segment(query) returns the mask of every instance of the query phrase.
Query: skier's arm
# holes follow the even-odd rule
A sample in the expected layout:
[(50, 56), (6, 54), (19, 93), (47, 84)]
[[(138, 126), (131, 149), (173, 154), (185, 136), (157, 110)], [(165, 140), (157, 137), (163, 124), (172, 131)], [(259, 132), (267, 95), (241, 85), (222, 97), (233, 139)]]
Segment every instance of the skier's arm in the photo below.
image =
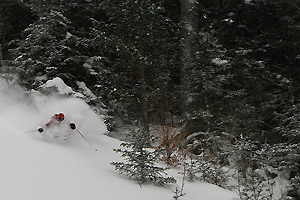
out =
[(54, 116), (53, 116), (49, 122), (44, 125), (47, 127), (48, 127), (52, 124), (55, 119)]
[(53, 122), (53, 121), (55, 117), (54, 115), (49, 122), (44, 125), (45, 126), (41, 127), (38, 128), (39, 133), (41, 133), (45, 130), (42, 128), (44, 127), (45, 128), (49, 127)]
[[(42, 127), (40, 127), (37, 129), (39, 133), (42, 133), (44, 130), (44, 128)], [(46, 123), (44, 127), (49, 127), (51, 125), (52, 121), (53, 120), (49, 121), (50, 122)]]

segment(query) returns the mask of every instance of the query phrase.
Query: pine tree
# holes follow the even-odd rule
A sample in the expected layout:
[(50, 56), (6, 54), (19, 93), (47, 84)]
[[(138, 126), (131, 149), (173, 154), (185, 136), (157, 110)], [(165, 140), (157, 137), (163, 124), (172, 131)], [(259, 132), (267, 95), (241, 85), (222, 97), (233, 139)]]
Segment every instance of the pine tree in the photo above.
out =
[(87, 38), (90, 36), (85, 32), (79, 33), (78, 29), (80, 29), (79, 25), (74, 26), (69, 16), (71, 11), (72, 10), (81, 8), (82, 6), (76, 3), (69, 2), (68, 6), (63, 6), (64, 1), (50, 2), (40, 2), (36, 4), (32, 1), (29, 4), (36, 13), (38, 19), (24, 30), (24, 38), (15, 40), (10, 43), (15, 45), (10, 50), (13, 57), (13, 63), (16, 67), (18, 73), (20, 77), (21, 83), (23, 85), (30, 89), (36, 89), (46, 81), (58, 76), (63, 79), (67, 85), (71, 86), (75, 90), (80, 90), (82, 82), (88, 87), (94, 90), (97, 79), (95, 73), (99, 73), (95, 69), (86, 64), (90, 60), (96, 60), (90, 52), (90, 48), (88, 47)]
[(195, 80), (193, 76), (191, 76), (193, 72), (197, 65), (195, 56), (196, 58), (197, 46), (195, 45), (197, 42), (197, 37), (199, 29), (199, 2), (196, 0), (195, 1), (183, 0), (181, 3), (181, 44), (182, 42), (181, 49), (182, 53), (181, 54), (181, 71), (182, 93), (183, 97), (182, 102), (183, 102), (182, 107), (182, 112), (185, 118), (189, 120), (194, 117), (192, 113), (193, 113), (194, 109), (193, 105), (196, 100), (194, 97), (194, 89), (192, 85)]
[(217, 157), (212, 156), (208, 157), (203, 154), (197, 156), (193, 156), (193, 158), (191, 158), (190, 162), (187, 162), (188, 167), (187, 170), (187, 174), (190, 182), (191, 180), (192, 182), (196, 180), (211, 183), (220, 187), (226, 188), (228, 178), (219, 161)]
[[(187, 175), (190, 181), (198, 180), (208, 182), (225, 188), (227, 183), (228, 178), (223, 168), (226, 158), (226, 156), (221, 147), (225, 144), (219, 142), (220, 138), (213, 136), (208, 133), (200, 133), (191, 135), (187, 138), (188, 148), (194, 150), (191, 152), (197, 153), (197, 155), (193, 154), (190, 157), (190, 162), (187, 162)], [(197, 139), (196, 136), (200, 137), (202, 139)]]
[(125, 142), (120, 145), (122, 148), (118, 149), (114, 149), (114, 152), (121, 153), (126, 162), (112, 162), (111, 164), (116, 167), (114, 168), (122, 174), (129, 176), (129, 178), (137, 181), (140, 185), (145, 183), (150, 182), (163, 186), (167, 184), (174, 183), (176, 182), (174, 178), (164, 176), (167, 175), (165, 171), (167, 169), (157, 166), (156, 164), (158, 161), (158, 152), (157, 152), (151, 148), (154, 138), (146, 131), (142, 129), (137, 129), (139, 130), (132, 131), (128, 134), (128, 138), (129, 142)]
[(300, 136), (299, 125), (299, 105), (297, 104), (292, 106), (287, 103), (280, 112), (276, 113), (276, 121), (278, 121), (278, 126), (274, 126), (273, 134), (278, 136), (276, 140), (272, 140), (272, 142), (264, 144), (262, 149), (263, 159), (261, 159), (261, 163), (269, 168), (276, 170), (281, 173), (288, 173), (290, 177), (289, 178), (292, 183), (288, 193), (291, 195), (296, 196), (295, 192), (299, 185), (300, 158), (300, 149), (299, 140)]
[(42, 83), (35, 82), (37, 81), (36, 77), (42, 77), (45, 75), (49, 76), (46, 79), (52, 78), (63, 72), (63, 64), (66, 57), (63, 51), (68, 51), (68, 48), (65, 43), (66, 42), (67, 30), (69, 23), (68, 19), (63, 16), (59, 11), (50, 11), (50, 13), (45, 13), (40, 19), (30, 26), (25, 30), (26, 38), (18, 41), (19, 48), (13, 49), (15, 56), (14, 63), (20, 74), (20, 78), (23, 82), (23, 84), (29, 86), (29, 85), (38, 86)]
[(109, 102), (118, 102), (118, 115), (126, 116), (126, 119), (143, 119), (143, 125), (147, 131), (150, 121), (149, 114), (150, 110), (158, 110), (157, 105), (164, 100), (170, 97), (169, 91), (170, 75), (170, 70), (176, 61), (177, 50), (176, 45), (178, 38), (176, 38), (176, 27), (173, 22), (169, 19), (161, 2), (156, 0), (136, 1), (131, 0), (121, 1), (105, 1), (101, 2), (99, 9), (105, 16), (101, 19), (95, 19), (94, 23), (99, 27), (92, 32), (95, 36), (95, 43), (104, 53), (108, 59), (108, 64), (105, 68), (105, 76), (109, 77), (102, 86), (110, 88), (106, 97), (109, 98)]
[[(216, 35), (219, 41), (226, 50), (225, 55), (230, 58), (231, 68), (229, 72), (233, 75), (231, 80), (226, 88), (232, 91), (232, 95), (228, 95), (229, 109), (229, 118), (224, 120), (229, 129), (230, 125), (238, 133), (241, 129), (244, 134), (260, 140), (263, 142), (267, 139), (271, 142), (277, 142), (273, 139), (279, 139), (280, 136), (272, 130), (272, 126), (278, 123), (276, 119), (276, 113), (282, 109), (282, 105), (289, 101), (294, 101), (298, 93), (295, 78), (298, 74), (298, 70), (294, 71), (294, 67), (298, 59), (295, 50), (299, 48), (298, 41), (296, 34), (298, 28), (299, 18), (299, 10), (294, 5), (298, 5), (294, 2), (262, 1), (253, 0), (250, 4), (244, 1), (235, 1), (224, 3), (225, 7), (221, 10), (211, 9), (208, 18), (212, 17), (213, 27), (216, 31)], [(221, 20), (215, 21), (214, 15), (222, 15)], [(254, 14), (261, 17), (251, 18)], [(260, 131), (264, 132), (263, 136)], [(275, 133), (277, 137), (273, 137)]]
[(269, 196), (264, 192), (266, 185), (264, 178), (252, 168), (249, 168), (247, 171), (246, 176), (240, 175), (238, 175), (239, 179), (238, 180), (238, 184), (237, 188), (239, 196), (240, 196), (240, 200), (245, 200), (243, 199), (250, 200), (270, 200), (273, 198)]
[(262, 151), (257, 149), (257, 145), (253, 142), (246, 138), (242, 136), (236, 140), (236, 144), (234, 145), (232, 158), (234, 162), (235, 172), (234, 176), (238, 184), (233, 187), (237, 192), (241, 200), (247, 199), (248, 200), (269, 200), (273, 199), (273, 182), (268, 175), (264, 176), (260, 173), (264, 173), (268, 174), (267, 170), (266, 172), (267, 167), (262, 165), (263, 161), (268, 159), (266, 155), (261, 153)]
[(236, 171), (237, 171), (243, 175), (245, 178), (249, 168), (255, 168), (255, 166), (257, 166), (256, 160), (254, 158), (255, 151), (257, 147), (254, 142), (250, 140), (246, 137), (242, 135), (241, 134), (239, 138), (237, 138), (236, 142), (233, 146), (232, 153), (232, 157)]
[(20, 1), (15, 0), (5, 1), (0, 1), (0, 58), (1, 56), (0, 71), (2, 73), (10, 73), (11, 75), (15, 73), (15, 68), (12, 64), (11, 57), (9, 50), (14, 45), (12, 42), (13, 40), (22, 39), (24, 29), (36, 19), (36, 17), (30, 8)]

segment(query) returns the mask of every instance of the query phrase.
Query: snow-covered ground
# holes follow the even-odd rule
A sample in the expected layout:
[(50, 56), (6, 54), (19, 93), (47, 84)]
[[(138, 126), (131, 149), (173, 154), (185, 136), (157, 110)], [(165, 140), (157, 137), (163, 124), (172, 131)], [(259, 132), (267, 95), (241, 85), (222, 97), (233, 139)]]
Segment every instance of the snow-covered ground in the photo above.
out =
[[(45, 96), (36, 92), (26, 93), (18, 85), (8, 85), (6, 81), (0, 78), (0, 200), (123, 200), (172, 200), (176, 186), (180, 187), (182, 178), (175, 169), (169, 172), (177, 179), (177, 183), (165, 188), (155, 186), (151, 184), (140, 186), (136, 183), (118, 174), (109, 163), (120, 160), (120, 154), (116, 154), (112, 149), (119, 147), (120, 141), (105, 135), (106, 129), (102, 119), (82, 100), (69, 97)], [(62, 111), (65, 115), (65, 123), (73, 121), (78, 129), (99, 151), (94, 150), (76, 131), (70, 132), (70, 140), (64, 141), (52, 139), (46, 131), (42, 134), (33, 131), (48, 122), (51, 116)], [(187, 194), (179, 199), (186, 200), (233, 200), (236, 194), (213, 185), (201, 182), (185, 182), (184, 191)]]

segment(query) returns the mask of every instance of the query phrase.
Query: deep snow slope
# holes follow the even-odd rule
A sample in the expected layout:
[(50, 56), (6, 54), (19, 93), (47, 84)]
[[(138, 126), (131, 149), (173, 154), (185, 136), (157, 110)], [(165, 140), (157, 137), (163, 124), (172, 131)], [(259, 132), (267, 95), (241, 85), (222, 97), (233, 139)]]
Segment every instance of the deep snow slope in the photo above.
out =
[[(111, 161), (120, 161), (120, 155), (111, 150), (119, 147), (120, 141), (109, 137), (105, 135), (106, 129), (102, 119), (82, 100), (70, 97), (44, 96), (36, 92), (26, 94), (18, 85), (10, 85), (0, 77), (0, 200), (7, 200), (121, 200), (154, 200), (171, 200), (176, 184), (164, 189), (150, 184), (142, 187), (130, 180), (118, 174), (110, 164)], [(95, 151), (76, 131), (66, 130), (70, 132), (69, 141), (62, 141), (49, 137), (50, 131), (40, 134), (35, 130), (47, 122), (54, 113), (65, 112), (65, 122), (74, 122), (80, 131), (99, 151)], [(180, 199), (191, 200), (232, 200), (235, 195), (230, 192), (209, 184), (199, 182), (194, 184), (186, 182), (185, 187), (186, 196)], [(180, 184), (181, 178), (174, 169), (173, 174)]]

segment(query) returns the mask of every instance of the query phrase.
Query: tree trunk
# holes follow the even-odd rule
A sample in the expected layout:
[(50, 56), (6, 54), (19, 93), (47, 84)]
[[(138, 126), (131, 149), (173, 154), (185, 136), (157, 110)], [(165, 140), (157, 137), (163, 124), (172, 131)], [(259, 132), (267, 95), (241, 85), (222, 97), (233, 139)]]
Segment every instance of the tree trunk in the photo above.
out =
[(149, 132), (149, 123), (148, 108), (147, 97), (146, 84), (145, 77), (144, 64), (141, 59), (143, 57), (139, 58), (139, 69), (140, 73), (141, 91), (141, 96), (142, 106), (143, 122), (144, 128), (146, 132)]
[(181, 21), (182, 25), (181, 32), (181, 40), (182, 44), (181, 46), (182, 50), (181, 61), (181, 77), (183, 97), (183, 103), (182, 112), (183, 116), (187, 119), (191, 118), (193, 108), (192, 106), (193, 102), (193, 98), (192, 94), (193, 92), (192, 85), (193, 81), (192, 72), (193, 68), (196, 64), (195, 60), (196, 46), (197, 35), (199, 30), (199, 21), (198, 17), (199, 13), (198, 4), (198, 0), (181, 0)]
[(0, 43), (0, 72), (4, 66), (3, 63), (2, 50), (2, 46)]
[(139, 54), (137, 60), (138, 58), (138, 64), (137, 62), (140, 77), (141, 91), (141, 98), (142, 108), (143, 124), (144, 128), (147, 133), (149, 133), (149, 123), (148, 108), (147, 95), (145, 75), (144, 50), (142, 34), (144, 17), (142, 14), (141, 19), (141, 20), (139, 24), (137, 24), (137, 28), (138, 44), (137, 42)]

